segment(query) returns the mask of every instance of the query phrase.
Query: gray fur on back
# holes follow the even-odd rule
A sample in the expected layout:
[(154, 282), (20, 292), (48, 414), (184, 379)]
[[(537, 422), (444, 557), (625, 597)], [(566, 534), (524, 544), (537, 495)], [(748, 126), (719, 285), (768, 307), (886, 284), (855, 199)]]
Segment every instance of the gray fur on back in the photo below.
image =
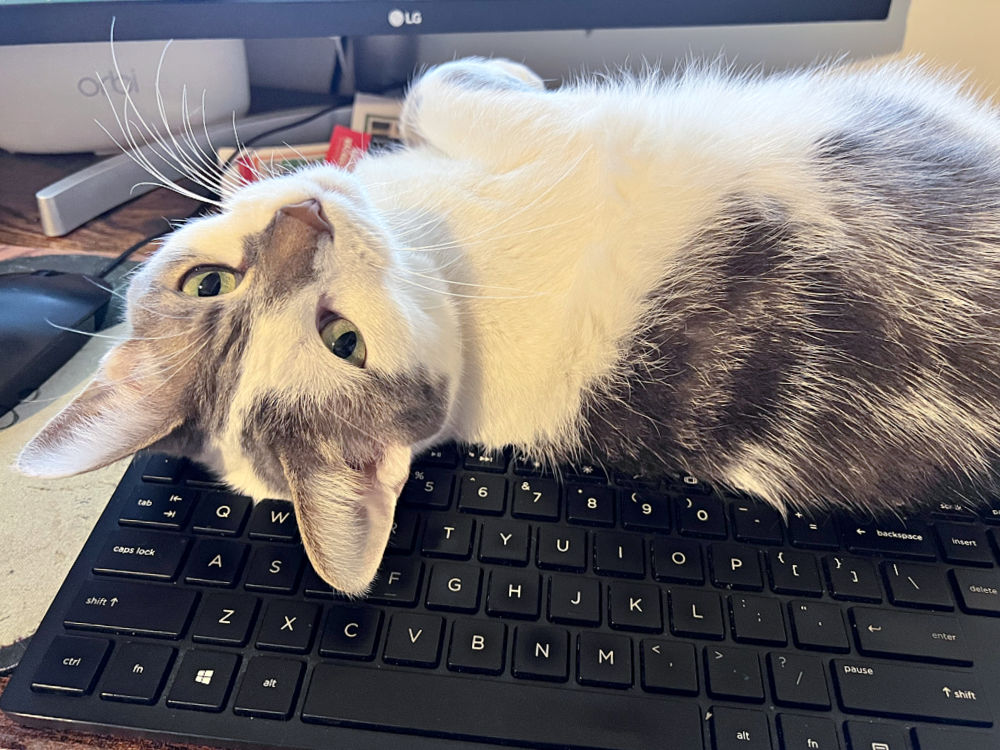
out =
[(685, 249), (676, 265), (699, 264), (695, 272), (675, 273), (651, 296), (644, 322), (610, 386), (595, 390), (584, 411), (585, 447), (640, 472), (671, 464), (754, 491), (778, 503), (801, 497), (873, 509), (908, 501), (929, 499), (946, 490), (974, 497), (990, 486), (1000, 428), (1000, 137), (987, 141), (921, 107), (888, 100), (859, 102), (861, 115), (851, 128), (827, 134), (814, 145), (813, 166), (826, 184), (827, 215), (821, 227), (796, 219), (793, 208), (767, 195), (733, 193)]

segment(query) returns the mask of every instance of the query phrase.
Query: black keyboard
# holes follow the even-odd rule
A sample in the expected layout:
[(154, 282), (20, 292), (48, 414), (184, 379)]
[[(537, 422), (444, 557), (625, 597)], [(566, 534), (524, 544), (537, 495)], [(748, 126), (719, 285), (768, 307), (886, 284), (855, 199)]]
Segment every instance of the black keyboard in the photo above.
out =
[(690, 476), (674, 474), (650, 483), (608, 474), (596, 464), (565, 468), (555, 477), (507, 454), (446, 445), (417, 459), (400, 500), (389, 548), (371, 593), (365, 600), (343, 598), (312, 571), (300, 543), (291, 504), (234, 496), (193, 463), (154, 455), (137, 455), (83, 549), (0, 700), (0, 708), (26, 724), (229, 746), (289, 748), (445, 748), (502, 746), (701, 750), (994, 750), (1000, 747), (1000, 572), (1000, 503), (972, 509), (946, 503), (908, 523), (796, 513), (786, 520), (753, 498), (723, 495)]

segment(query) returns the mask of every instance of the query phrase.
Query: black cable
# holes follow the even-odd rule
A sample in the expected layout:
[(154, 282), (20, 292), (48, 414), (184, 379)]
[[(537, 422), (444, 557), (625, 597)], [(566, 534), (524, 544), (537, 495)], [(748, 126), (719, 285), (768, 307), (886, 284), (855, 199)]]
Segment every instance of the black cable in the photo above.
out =
[[(290, 123), (276, 127), (260, 133), (242, 144), (244, 149), (273, 134), (309, 123), (352, 101), (350, 97), (342, 97), (332, 104), (310, 115)], [(121, 253), (96, 275), (98, 279), (104, 279), (127, 260), (133, 254), (155, 240), (169, 233), (173, 229), (166, 229), (148, 236), (133, 244)], [(221, 166), (219, 172), (221, 177), (232, 163), (234, 159), (242, 153), (242, 149), (237, 148), (225, 161)], [(184, 219), (194, 218), (204, 210), (204, 206), (200, 206), (194, 211)]]

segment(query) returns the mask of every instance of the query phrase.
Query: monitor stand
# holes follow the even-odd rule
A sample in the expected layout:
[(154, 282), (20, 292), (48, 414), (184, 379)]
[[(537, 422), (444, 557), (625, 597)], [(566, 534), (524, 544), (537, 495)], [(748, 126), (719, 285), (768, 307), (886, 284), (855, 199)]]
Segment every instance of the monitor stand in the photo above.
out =
[[(43, 233), (51, 237), (64, 235), (86, 222), (142, 194), (161, 186), (161, 180), (175, 181), (186, 176), (180, 165), (165, 158), (156, 147), (148, 145), (103, 160), (70, 175), (37, 191), (36, 196)], [(249, 116), (233, 122), (208, 126), (207, 133), (195, 131), (193, 137), (199, 149), (212, 156), (216, 148), (237, 146), (236, 132), (242, 144), (271, 130), (277, 130), (274, 134), (262, 138), (256, 145), (275, 145), (318, 142), (327, 140), (335, 124), (349, 125), (351, 108), (347, 106), (330, 111), (307, 123), (294, 127), (287, 126), (324, 110), (323, 106), (308, 106)], [(159, 179), (140, 163), (147, 160), (159, 173)]]

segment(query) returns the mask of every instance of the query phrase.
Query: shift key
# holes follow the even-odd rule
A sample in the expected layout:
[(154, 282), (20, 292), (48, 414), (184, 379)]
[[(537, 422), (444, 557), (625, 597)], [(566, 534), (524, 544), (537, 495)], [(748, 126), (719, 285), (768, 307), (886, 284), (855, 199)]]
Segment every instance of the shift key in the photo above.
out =
[(851, 713), (987, 726), (991, 726), (993, 722), (989, 707), (990, 702), (978, 681), (969, 672), (863, 661), (837, 659), (833, 661), (833, 669), (842, 708)]
[(73, 598), (64, 620), (66, 628), (103, 631), (176, 639), (182, 636), (197, 598), (197, 592), (172, 587), (119, 581), (88, 581), (82, 585)]

